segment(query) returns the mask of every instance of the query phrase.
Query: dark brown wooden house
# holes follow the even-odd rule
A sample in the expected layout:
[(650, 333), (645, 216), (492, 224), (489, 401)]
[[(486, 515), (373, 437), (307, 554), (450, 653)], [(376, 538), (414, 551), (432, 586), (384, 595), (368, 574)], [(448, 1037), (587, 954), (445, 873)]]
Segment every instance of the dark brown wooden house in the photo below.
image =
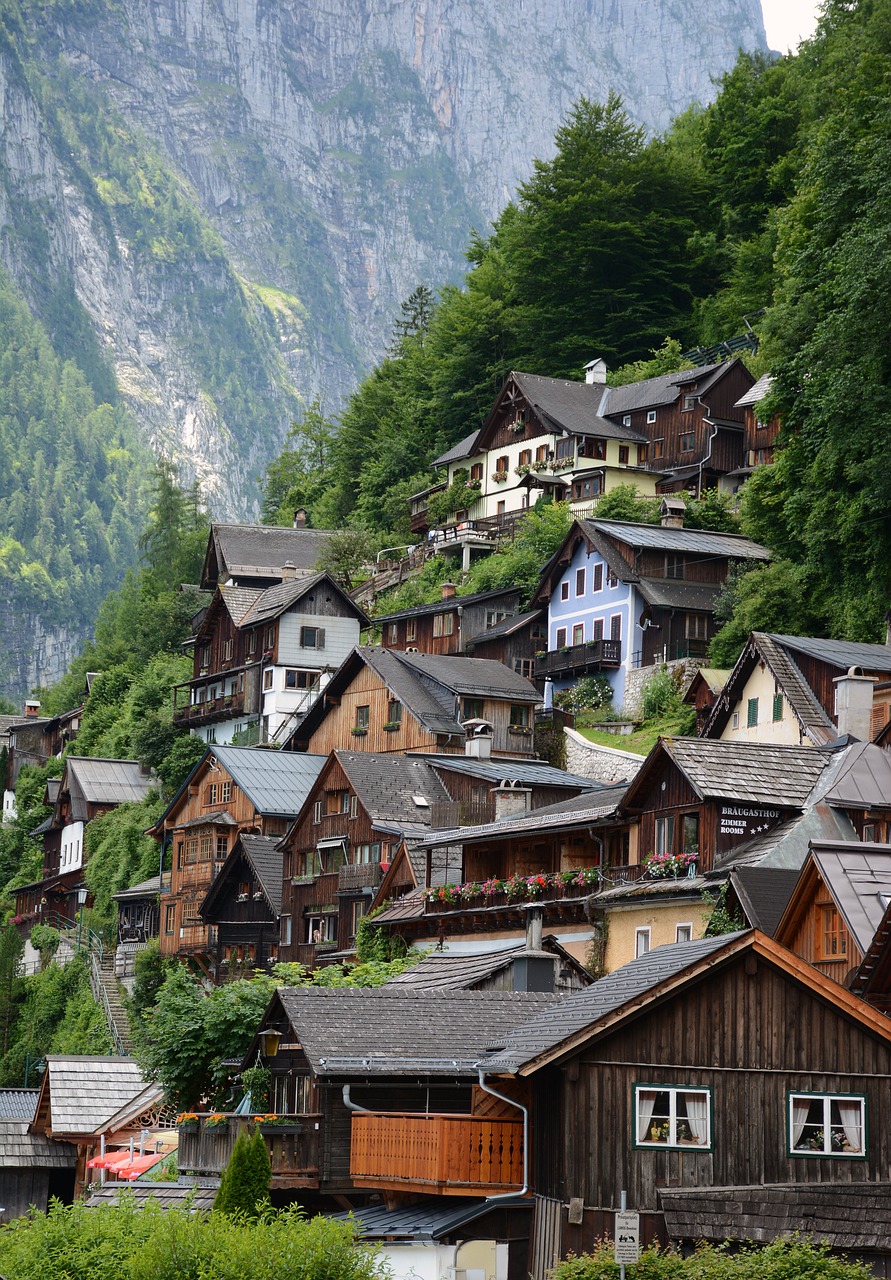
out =
[(683, 700), (686, 704), (694, 707), (696, 711), (696, 723), (697, 735), (701, 733), (710, 716), (716, 701), (730, 673), (726, 670), (703, 667), (696, 671), (683, 696)]
[(283, 857), (278, 836), (264, 836), (242, 832), (238, 836), (225, 862), (213, 881), (198, 910), (202, 918), (216, 932), (215, 979), (220, 981), (249, 976), (254, 969), (269, 969), (279, 958), (279, 923), (282, 907), (282, 877)]
[(351, 743), (354, 749), (382, 754), (407, 752), (464, 753), (466, 743), (481, 721), (491, 728), (492, 751), (500, 755), (534, 757), (534, 711), (541, 699), (535, 687), (524, 677), (506, 668), (502, 663), (485, 659), (390, 651), (367, 645), (358, 647), (343, 664), (290, 739), (290, 749), (327, 754)]
[(215, 928), (202, 918), (199, 909), (217, 873), (221, 870), (241, 832), (280, 838), (299, 811), (325, 760), (321, 757), (222, 745), (207, 752), (149, 832), (164, 845), (167, 860), (172, 863), (169, 891), (161, 895), (160, 954), (189, 959), (211, 978), (217, 962), (217, 938)]
[(770, 374), (764, 374), (736, 403), (736, 408), (744, 411), (743, 464), (731, 478), (743, 480), (759, 466), (772, 464), (780, 431), (779, 415), (766, 413), (761, 404), (769, 393), (773, 380)]
[(431, 604), (424, 604), (373, 619), (372, 626), (381, 630), (381, 646), (387, 650), (415, 651), (433, 654), (465, 654), (467, 639), (483, 632), (517, 613), (521, 595), (518, 588), (500, 589), (459, 597), (453, 582), (442, 585), (442, 599)]
[(77, 1148), (69, 1143), (54, 1140), (44, 1135), (28, 1132), (37, 1107), (39, 1090), (0, 1088), (0, 1225), (26, 1215), (32, 1207), (40, 1212), (48, 1211), (50, 1198), (56, 1198), (65, 1204), (73, 1201)]

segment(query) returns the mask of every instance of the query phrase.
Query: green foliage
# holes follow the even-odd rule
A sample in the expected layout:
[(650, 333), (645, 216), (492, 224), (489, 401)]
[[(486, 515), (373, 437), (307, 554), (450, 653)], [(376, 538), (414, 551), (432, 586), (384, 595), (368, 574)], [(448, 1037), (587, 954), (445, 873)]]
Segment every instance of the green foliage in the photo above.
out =
[(24, 944), (16, 928), (11, 924), (3, 927), (0, 931), (0, 1051), (4, 1056), (9, 1048), (12, 1029), (17, 1007), (23, 997), (24, 985), (19, 969), (24, 951)]
[(373, 923), (375, 917), (382, 908), (369, 912), (361, 918), (357, 925), (355, 942), (357, 959), (360, 965), (398, 961), (405, 957), (407, 948), (403, 939)]
[(41, 968), (45, 968), (55, 955), (61, 941), (61, 935), (57, 929), (51, 926), (39, 924), (31, 928), (30, 937), (31, 946), (39, 953), (41, 960)]
[(79, 954), (64, 965), (52, 964), (40, 972), (23, 978), (22, 996), (15, 1009), (9, 1036), (9, 1047), (0, 1059), (0, 1086), (21, 1086), (24, 1082), (26, 1055), (33, 1062), (49, 1053), (86, 1054), (111, 1053), (113, 1048), (103, 1013), (91, 995), (86, 957)]
[(732, 667), (742, 650), (751, 631), (757, 630), (790, 635), (819, 635), (823, 631), (818, 601), (804, 569), (788, 561), (777, 560), (768, 565), (759, 566), (729, 580), (719, 601), (722, 611), (731, 615), (710, 643), (709, 665), (726, 668)]
[(660, 347), (652, 350), (649, 357), (629, 363), (608, 372), (607, 380), (608, 386), (621, 386), (670, 373), (679, 372), (693, 367), (692, 363), (684, 357), (682, 345), (677, 339), (666, 337)]
[(271, 1169), (269, 1157), (262, 1133), (258, 1127), (251, 1136), (246, 1129), (239, 1133), (226, 1168), (223, 1172), (214, 1203), (214, 1211), (246, 1220), (259, 1217), (269, 1204)]
[(744, 930), (748, 927), (739, 908), (733, 913), (728, 909), (728, 884), (724, 883), (715, 895), (703, 890), (704, 919), (707, 923), (703, 936), (711, 937)]
[(158, 993), (167, 975), (176, 964), (170, 957), (161, 957), (158, 938), (149, 939), (144, 949), (136, 953), (135, 964), (135, 977), (130, 1000), (131, 1026), (138, 1030), (142, 1028), (144, 1016), (157, 1000)]
[(560, 708), (576, 713), (583, 711), (597, 711), (607, 707), (612, 703), (613, 690), (606, 677), (598, 674), (581, 678), (570, 688), (555, 695), (554, 701)]
[(268, 1112), (271, 1105), (270, 1097), (271, 1085), (271, 1073), (269, 1069), (260, 1065), (256, 1065), (241, 1072), (241, 1083), (246, 1092), (250, 1094), (252, 1111), (264, 1113)]
[(378, 1274), (375, 1250), (357, 1243), (355, 1224), (318, 1216), (308, 1220), (298, 1206), (256, 1217), (198, 1214), (188, 1207), (163, 1210), (154, 1202), (141, 1209), (125, 1195), (122, 1205), (97, 1212), (80, 1202), (68, 1207), (54, 1202), (48, 1214), (34, 1213), (0, 1228), (0, 1246), (7, 1280), (57, 1280), (61, 1278), (102, 1280), (196, 1280), (211, 1276), (218, 1280), (375, 1280)]
[[(655, 1245), (641, 1251), (640, 1261), (626, 1266), (627, 1280), (792, 1280), (867, 1280), (872, 1273), (866, 1264), (845, 1261), (830, 1253), (828, 1246), (810, 1243), (807, 1239), (795, 1237), (790, 1240), (779, 1240), (764, 1246), (749, 1244), (731, 1252), (727, 1247), (701, 1244), (691, 1256), (685, 1257), (671, 1249), (661, 1248)], [(556, 1266), (550, 1274), (553, 1280), (618, 1280), (620, 1269), (613, 1259), (613, 1242), (605, 1239), (591, 1253), (571, 1256)]]
[(111, 916), (114, 911), (113, 894), (159, 874), (159, 848), (157, 842), (142, 833), (160, 816), (164, 806), (157, 792), (152, 792), (147, 800), (123, 804), (89, 823), (86, 829), (86, 854), (85, 879), (94, 896), (94, 905), (97, 912)]
[(267, 467), (263, 488), (263, 520), (265, 524), (290, 526), (296, 509), (305, 508), (312, 519), (317, 502), (328, 488), (331, 479), (332, 453), (336, 430), (335, 425), (323, 415), (320, 401), (316, 398), (291, 425), (282, 453)]
[(442, 525), (458, 511), (471, 507), (479, 498), (479, 491), (477, 487), (473, 487), (468, 484), (468, 471), (464, 468), (460, 468), (455, 471), (453, 481), (446, 489), (431, 496), (428, 503), (428, 519), (431, 525)]
[(632, 483), (616, 485), (597, 500), (596, 518), (624, 521), (635, 523), (659, 524), (661, 498), (643, 496)]
[(680, 709), (682, 703), (678, 680), (679, 669), (672, 670), (662, 666), (643, 682), (640, 694), (640, 706), (642, 718), (647, 721), (660, 718)]
[(348, 591), (371, 572), (369, 568), (376, 554), (377, 540), (365, 530), (352, 527), (348, 527), (333, 532), (315, 567), (321, 571), (326, 571)]
[(6, 889), (35, 881), (42, 874), (43, 858), (43, 845), (39, 838), (32, 837), (30, 833), (48, 817), (51, 811), (43, 802), (48, 777), (58, 777), (62, 770), (62, 762), (55, 759), (42, 768), (29, 765), (23, 766), (19, 772), (15, 790), (17, 817), (13, 822), (0, 825), (0, 887)]

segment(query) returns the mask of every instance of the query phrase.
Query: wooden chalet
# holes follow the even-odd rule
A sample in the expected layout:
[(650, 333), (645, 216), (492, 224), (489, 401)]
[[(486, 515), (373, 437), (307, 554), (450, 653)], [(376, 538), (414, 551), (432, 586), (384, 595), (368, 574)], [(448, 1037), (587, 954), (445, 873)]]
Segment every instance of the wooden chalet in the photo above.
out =
[(281, 581), (281, 567), (290, 563), (301, 577), (315, 574), (320, 556), (327, 550), (332, 531), (308, 528), (306, 521), (306, 512), (297, 511), (293, 527), (212, 523), (200, 581), (201, 589), (214, 592), (219, 586), (234, 585), (252, 588), (264, 588)]
[(254, 969), (268, 969), (279, 960), (279, 923), (282, 911), (282, 877), (283, 857), (278, 836), (265, 836), (241, 832), (198, 909), (202, 920), (216, 931), (216, 950), (214, 961), (214, 977), (218, 981), (249, 976)]
[(728, 476), (728, 480), (744, 481), (757, 467), (773, 463), (780, 430), (779, 414), (767, 414), (761, 405), (770, 391), (773, 380), (771, 375), (765, 374), (737, 400), (735, 408), (744, 412), (743, 464)]
[(626, 677), (631, 670), (682, 657), (704, 657), (717, 628), (714, 613), (716, 599), (733, 566), (769, 560), (769, 551), (744, 536), (683, 528), (684, 505), (681, 499), (664, 498), (660, 525), (641, 524), (593, 518), (577, 520), (544, 570), (531, 604), (548, 609), (548, 650), (536, 660), (535, 677), (553, 679), (556, 688), (567, 688), (581, 676), (601, 672), (613, 687), (616, 706), (624, 700)]
[[(597, 784), (546, 765), (512, 758), (484, 758), (418, 754), (400, 755), (336, 749), (329, 758), (295, 822), (282, 842), (284, 865), (282, 959), (312, 964), (352, 953), (358, 922), (380, 895), (395, 893), (407, 878), (410, 889), (426, 876), (427, 858), (414, 851), (417, 843), (438, 827), (488, 822), (513, 812), (545, 806), (557, 798), (592, 792)], [(441, 862), (443, 873), (450, 860), (447, 855)]]
[(891, 845), (879, 844), (814, 842), (774, 935), (777, 941), (838, 982), (847, 985), (869, 950), (891, 901)]
[[(891, 1139), (891, 1021), (763, 934), (752, 931), (657, 949), (516, 1028), (482, 1064), (481, 1081), (528, 1102), (531, 1151), (530, 1189), (551, 1209), (546, 1219), (555, 1258), (586, 1250), (613, 1228), (619, 1188), (627, 1189), (628, 1207), (640, 1212), (643, 1243), (656, 1239), (691, 1250), (700, 1239), (769, 1241), (797, 1228), (843, 1252), (856, 1252), (887, 1277), (891, 1263), (891, 1191), (885, 1179)], [(390, 1152), (381, 1147), (375, 1167), (386, 1169)], [(845, 1204), (870, 1206), (865, 1214), (844, 1212)]]
[(39, 1090), (0, 1088), (0, 1225), (26, 1215), (32, 1207), (46, 1213), (51, 1197), (70, 1204), (73, 1200), (77, 1148), (72, 1144), (29, 1131), (37, 1106)]
[(384, 650), (364, 644), (353, 651), (292, 735), (288, 744), (294, 750), (326, 754), (351, 742), (355, 750), (400, 754), (408, 752), (464, 753), (466, 743), (483, 723), (491, 734), (494, 753), (534, 758), (534, 710), (541, 700), (536, 688), (525, 678), (493, 660)]
[(387, 650), (414, 651), (435, 654), (465, 654), (467, 638), (474, 636), (517, 614), (521, 596), (519, 588), (498, 589), (459, 597), (454, 583), (443, 583), (441, 600), (373, 618), (371, 626), (381, 629), (381, 646)]
[(241, 583), (219, 585), (192, 638), (193, 672), (192, 679), (174, 688), (174, 722), (209, 742), (230, 742), (237, 734), (258, 741), (275, 741), (307, 712), (331, 676), (358, 642), (361, 627), (369, 625), (367, 617), (328, 573), (301, 574), (290, 561), (277, 571), (281, 580), (265, 586), (248, 586)]
[(215, 928), (203, 919), (198, 909), (241, 833), (280, 838), (296, 816), (324, 763), (323, 757), (221, 745), (207, 751), (149, 833), (162, 843), (171, 865), (169, 889), (160, 900), (160, 954), (189, 959), (211, 978), (216, 967), (218, 941)]
[(868, 742), (884, 721), (883, 696), (876, 691), (891, 678), (891, 645), (873, 644), (753, 632), (724, 686), (701, 733), (709, 738), (823, 745), (846, 733)]
[(730, 672), (726, 670), (706, 667), (702, 667), (696, 671), (683, 696), (684, 703), (696, 709), (696, 730), (699, 735), (707, 722), (717, 699), (725, 685)]

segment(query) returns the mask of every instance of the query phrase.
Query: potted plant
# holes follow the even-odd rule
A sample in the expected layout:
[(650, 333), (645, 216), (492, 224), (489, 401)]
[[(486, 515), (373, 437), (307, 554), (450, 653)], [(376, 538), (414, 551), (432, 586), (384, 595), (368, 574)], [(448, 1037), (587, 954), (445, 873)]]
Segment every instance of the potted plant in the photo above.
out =
[(295, 1134), (303, 1132), (304, 1124), (291, 1116), (269, 1113), (261, 1115), (255, 1115), (253, 1119), (255, 1124), (259, 1125), (260, 1131), (266, 1133), (279, 1134), (290, 1133)]
[(401, 721), (386, 722), (382, 727), (385, 732), (393, 732), (398, 731), (401, 727)]
[(368, 731), (366, 727), (358, 726), (352, 726), (351, 732), (353, 736), (365, 736)]
[(242, 1071), (241, 1078), (242, 1086), (250, 1096), (252, 1106), (260, 1107), (268, 1106), (271, 1083), (271, 1074), (268, 1068), (258, 1065)]
[(217, 1132), (223, 1132), (229, 1128), (229, 1116), (223, 1113), (212, 1113), (205, 1118), (204, 1125), (205, 1130)]
[(501, 483), (507, 480), (508, 476), (508, 472), (504, 470), (497, 470), (492, 473), (492, 480), (497, 483)]
[(176, 1124), (178, 1129), (183, 1132), (197, 1131), (199, 1124), (199, 1118), (196, 1112), (183, 1112), (178, 1115), (176, 1119)]

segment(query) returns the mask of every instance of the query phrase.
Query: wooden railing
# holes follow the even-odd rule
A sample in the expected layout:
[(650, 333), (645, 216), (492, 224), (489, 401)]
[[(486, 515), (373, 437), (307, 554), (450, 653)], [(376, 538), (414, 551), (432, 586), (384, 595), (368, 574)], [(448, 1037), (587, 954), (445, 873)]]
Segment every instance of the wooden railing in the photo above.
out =
[(535, 677), (545, 677), (551, 675), (565, 675), (599, 669), (605, 667), (611, 668), (619, 666), (621, 661), (621, 640), (601, 639), (548, 652), (536, 658), (535, 665)]
[[(317, 1187), (319, 1176), (319, 1141), (321, 1116), (317, 1115), (293, 1116), (293, 1124), (282, 1129), (270, 1128), (262, 1130), (265, 1144), (269, 1152), (273, 1187), (296, 1186)], [(206, 1128), (206, 1115), (201, 1115), (197, 1130), (179, 1130), (178, 1170), (196, 1176), (220, 1174), (227, 1165), (238, 1134), (254, 1127), (252, 1117), (245, 1115), (230, 1115), (227, 1126)]]
[(519, 1190), (523, 1182), (523, 1122), (458, 1114), (354, 1113), (351, 1126), (350, 1174), (356, 1187), (432, 1192), (445, 1195), (464, 1195)]

